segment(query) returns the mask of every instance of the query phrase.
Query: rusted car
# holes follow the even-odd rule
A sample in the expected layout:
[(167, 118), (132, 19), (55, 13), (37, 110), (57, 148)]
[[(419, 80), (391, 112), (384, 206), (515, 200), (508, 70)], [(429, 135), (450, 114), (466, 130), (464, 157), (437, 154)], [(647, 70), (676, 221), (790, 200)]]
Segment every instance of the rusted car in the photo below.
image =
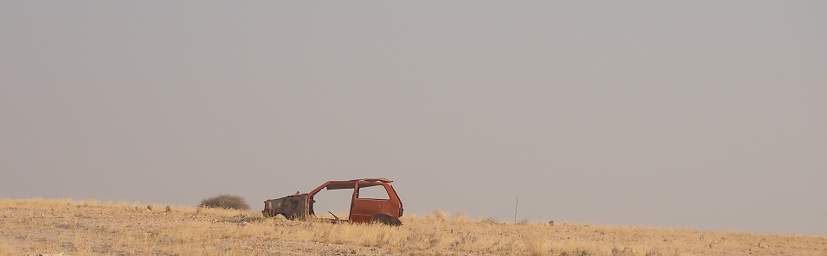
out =
[[(264, 201), (264, 208), (262, 212), (265, 218), (280, 215), (292, 220), (301, 220), (318, 219), (314, 211), (314, 196), (324, 189), (331, 190), (352, 189), (349, 216), (345, 221), (331, 212), (328, 213), (334, 217), (333, 222), (372, 223), (379, 223), (391, 225), (401, 225), (400, 217), (403, 213), (403, 205), (390, 180), (382, 178), (367, 178), (342, 181), (328, 181), (324, 183), (307, 193), (298, 193), (280, 198)], [(388, 194), (382, 198), (370, 198), (366, 196), (360, 196), (360, 190), (377, 186)]]

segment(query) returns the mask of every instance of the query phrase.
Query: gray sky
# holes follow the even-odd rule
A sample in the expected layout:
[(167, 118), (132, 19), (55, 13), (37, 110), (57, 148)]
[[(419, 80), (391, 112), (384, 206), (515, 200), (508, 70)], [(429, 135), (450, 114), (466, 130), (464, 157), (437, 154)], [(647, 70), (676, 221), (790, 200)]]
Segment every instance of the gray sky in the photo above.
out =
[(520, 195), (520, 218), (565, 220), (584, 223), (644, 225), (827, 235), (827, 9), (827, 1), (704, 0), (700, 1), (333, 1), (320, 3), (311, 1), (1, 1), (0, 6), (0, 197), (63, 197), (196, 204), (199, 199), (219, 193), (239, 193), (258, 209), (262, 200), (312, 188), (327, 179), (385, 176), (395, 178), (407, 212), (426, 213), (438, 208), (480, 217), (511, 218), (515, 196)]

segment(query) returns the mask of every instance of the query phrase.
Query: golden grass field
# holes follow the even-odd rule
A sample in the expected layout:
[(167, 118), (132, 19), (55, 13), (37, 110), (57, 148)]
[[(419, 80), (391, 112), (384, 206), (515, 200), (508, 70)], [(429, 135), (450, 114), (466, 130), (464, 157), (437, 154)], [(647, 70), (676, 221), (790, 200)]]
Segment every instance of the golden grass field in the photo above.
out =
[(598, 255), (638, 255), (642, 256), (677, 255), (810, 255), (827, 256), (827, 237), (802, 236), (760, 235), (744, 233), (699, 231), (682, 229), (662, 229), (631, 227), (616, 227), (570, 224), (505, 224), (437, 212), (420, 217), (405, 216), (401, 227), (290, 221), (280, 218), (263, 219), (258, 212), (214, 209), (202, 209), (130, 203), (109, 203), (89, 201), (34, 199), (16, 200), (0, 199), (0, 255), (294, 255), (557, 255), (575, 256)]

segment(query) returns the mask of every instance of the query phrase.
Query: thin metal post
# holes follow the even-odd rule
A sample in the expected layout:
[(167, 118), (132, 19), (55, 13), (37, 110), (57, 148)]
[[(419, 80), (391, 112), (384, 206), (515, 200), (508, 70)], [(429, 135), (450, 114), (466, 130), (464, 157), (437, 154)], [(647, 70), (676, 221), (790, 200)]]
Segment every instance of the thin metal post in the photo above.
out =
[(517, 213), (519, 200), (519, 196), (516, 196), (515, 200), (514, 217), (514, 224), (518, 223), (517, 222)]

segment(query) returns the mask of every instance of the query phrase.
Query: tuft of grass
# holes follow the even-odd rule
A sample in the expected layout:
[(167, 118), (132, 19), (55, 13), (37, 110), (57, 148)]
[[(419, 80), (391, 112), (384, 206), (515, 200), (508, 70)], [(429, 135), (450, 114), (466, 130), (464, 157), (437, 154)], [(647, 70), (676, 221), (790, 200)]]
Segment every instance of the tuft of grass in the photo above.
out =
[(632, 248), (626, 247), (622, 249), (617, 248), (613, 248), (611, 252), (611, 256), (635, 256), (634, 250)]
[(231, 217), (227, 217), (225, 218), (225, 222), (242, 224), (247, 223), (258, 222), (262, 222), (264, 219), (264, 217), (260, 215), (256, 215), (252, 216), (245, 214), (242, 213)]
[(250, 209), (249, 205), (245, 201), (244, 199), (239, 196), (226, 194), (225, 194), (202, 200), (198, 207), (211, 208), (233, 209), (240, 210), (246, 210)]
[(525, 240), (525, 244), (528, 255), (535, 256), (544, 256), (549, 255), (550, 251), (550, 243), (542, 239), (534, 238), (529, 238)]

